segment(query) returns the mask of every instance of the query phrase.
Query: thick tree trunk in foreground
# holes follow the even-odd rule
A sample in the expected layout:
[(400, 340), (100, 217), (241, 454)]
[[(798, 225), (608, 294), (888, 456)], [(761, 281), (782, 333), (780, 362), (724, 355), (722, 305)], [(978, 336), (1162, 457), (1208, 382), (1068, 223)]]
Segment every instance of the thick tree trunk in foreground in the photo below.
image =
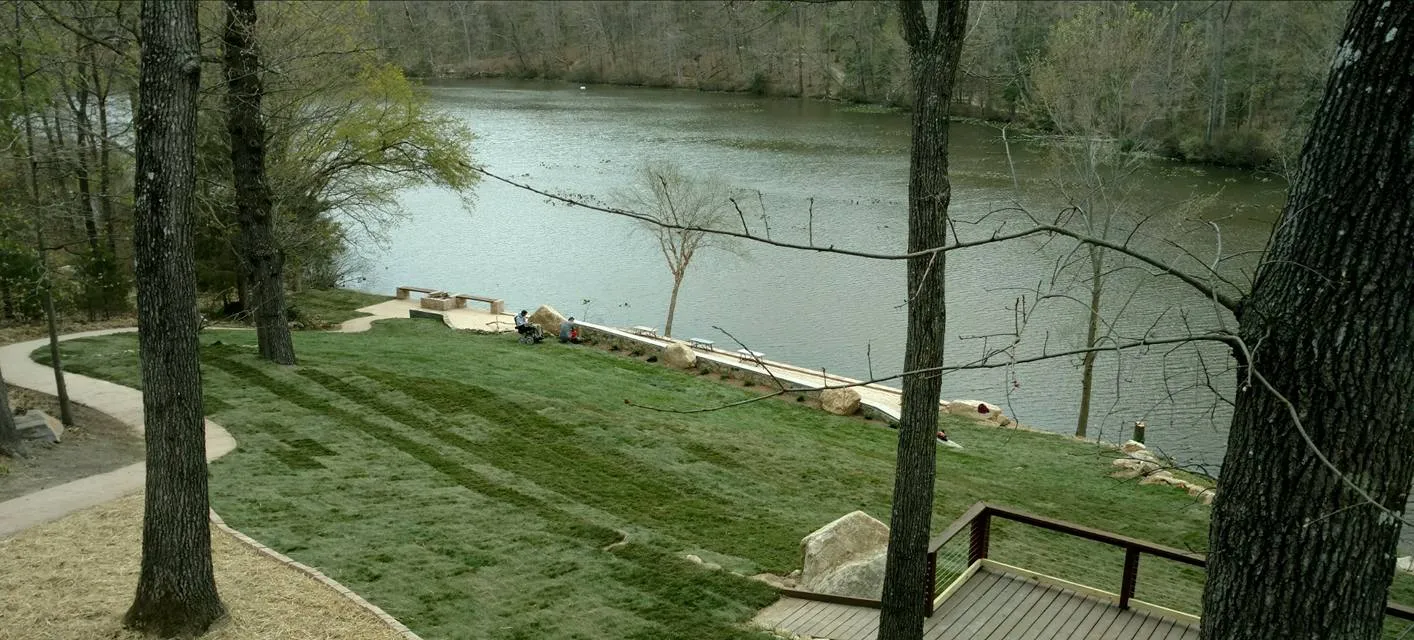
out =
[(1319, 449), (1352, 481), (1381, 505), (1368, 504), (1319, 462), (1298, 434), (1289, 407), (1244, 369), (1239, 369), (1239, 394), (1212, 521), (1210, 559), (1202, 629), (1204, 639), (1378, 639), (1400, 526), (1393, 514), (1402, 512), (1414, 473), (1414, 274), (1409, 257), (1414, 243), (1414, 22), (1414, 3), (1362, 0), (1352, 9), (1322, 102), (1314, 120), (1282, 220), (1241, 316), (1243, 337), (1255, 352), (1250, 366), (1287, 399)]
[[(880, 640), (921, 639), (926, 602), (932, 590), (926, 579), (926, 560), (933, 503), (936, 444), (941, 383), (940, 373), (906, 376), (903, 381), (897, 457), (879, 635)], [(900, 1), (915, 96), (909, 179), (909, 252), (944, 246), (947, 237), (950, 194), (948, 166), (949, 105), (966, 23), (966, 3), (961, 0), (939, 1), (936, 30), (929, 27), (921, 0)], [(910, 259), (907, 266), (908, 326), (904, 367), (906, 371), (942, 366), (945, 322), (945, 253)]]
[(200, 65), (196, 3), (145, 1), (141, 9), (142, 50), (137, 119), (134, 249), (135, 253), (147, 468), (141, 573), (134, 603), (123, 620), (127, 627), (165, 637), (198, 635), (226, 613), (216, 591), (211, 558), (203, 416), (196, 319), (196, 294), (191, 204), (196, 175), (195, 155), (197, 99)]
[(225, 4), (227, 17), (224, 39), (224, 64), (227, 83), (228, 123), (237, 217), (241, 230), (241, 260), (253, 286), (254, 299), (251, 311), (255, 321), (260, 356), (278, 364), (291, 365), (295, 363), (295, 354), (287, 317), (283, 278), (283, 255), (274, 237), (271, 199), (265, 173), (265, 133), (261, 113), (263, 89), (259, 73), (259, 56), (253, 33), (257, 18), (253, 0), (227, 0)]

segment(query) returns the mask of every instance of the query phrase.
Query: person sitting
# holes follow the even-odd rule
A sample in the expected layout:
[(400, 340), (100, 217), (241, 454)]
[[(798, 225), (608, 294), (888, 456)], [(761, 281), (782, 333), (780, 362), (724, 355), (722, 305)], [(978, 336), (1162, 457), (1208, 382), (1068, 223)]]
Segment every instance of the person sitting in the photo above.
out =
[(560, 324), (559, 331), (559, 341), (562, 343), (579, 343), (579, 329), (576, 323), (574, 317), (571, 316)]
[(530, 335), (537, 343), (543, 338), (538, 327), (528, 321), (528, 312), (524, 309), (514, 318), (516, 331), (523, 336)]

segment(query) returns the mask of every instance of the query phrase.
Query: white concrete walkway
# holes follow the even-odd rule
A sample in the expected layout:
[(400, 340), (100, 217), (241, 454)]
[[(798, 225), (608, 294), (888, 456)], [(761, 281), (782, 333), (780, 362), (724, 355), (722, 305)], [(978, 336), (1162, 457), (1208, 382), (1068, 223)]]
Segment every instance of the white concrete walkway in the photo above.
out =
[[(487, 311), (468, 307), (442, 311), (427, 311), (442, 315), (445, 324), (455, 329), (498, 332), (514, 330), (514, 316), (506, 314), (493, 314)], [(408, 319), (410, 310), (421, 310), (419, 301), (414, 299), (393, 299), (356, 310), (371, 315), (353, 319), (342, 323), (340, 331), (347, 333), (367, 331), (375, 321), (387, 319)]]
[[(145, 481), (145, 463), (137, 463), (109, 472), (73, 481), (0, 503), (0, 538), (8, 537), (32, 526), (57, 519), (75, 511), (141, 491)], [(144, 418), (141, 392), (121, 385), (70, 373), (64, 376), (71, 401), (89, 406), (112, 416), (130, 427), (140, 436), (143, 432)], [(0, 347), (0, 367), (8, 384), (54, 395), (56, 390), (52, 369), (30, 360), (30, 353), (46, 345), (49, 339), (45, 338)], [(208, 461), (216, 459), (235, 449), (236, 442), (223, 427), (208, 420), (206, 424), (206, 452)], [(61, 341), (136, 331), (134, 327), (76, 333), (60, 336)]]
[(751, 359), (742, 359), (736, 352), (736, 345), (727, 346), (714, 350), (694, 348), (686, 340), (646, 337), (621, 328), (576, 321), (580, 325), (625, 339), (632, 340), (661, 349), (674, 341), (692, 347), (698, 358), (750, 372), (771, 375), (782, 381), (806, 387), (816, 388), (826, 386), (858, 385), (851, 387), (860, 394), (861, 403), (869, 406), (897, 421), (901, 414), (901, 390), (881, 384), (860, 384), (862, 381), (803, 368), (798, 366), (763, 358), (759, 359), (759, 364)]

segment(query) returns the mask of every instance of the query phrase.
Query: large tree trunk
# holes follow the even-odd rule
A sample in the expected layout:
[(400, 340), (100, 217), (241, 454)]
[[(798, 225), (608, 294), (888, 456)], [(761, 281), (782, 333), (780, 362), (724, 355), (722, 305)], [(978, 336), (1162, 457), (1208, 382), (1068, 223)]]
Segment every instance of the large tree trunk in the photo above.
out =
[(262, 357), (278, 364), (291, 365), (295, 363), (295, 354), (287, 317), (283, 277), (283, 255), (274, 236), (271, 198), (265, 175), (265, 130), (261, 115), (263, 90), (259, 74), (259, 56), (253, 33), (257, 18), (253, 0), (226, 0), (227, 21), (224, 36), (224, 59), (227, 84), (228, 125), (233, 171), (237, 219), (241, 229), (240, 257), (253, 287), (254, 298), (251, 310), (256, 324), (259, 352)]
[(141, 7), (141, 64), (137, 118), (134, 240), (147, 467), (141, 572), (134, 602), (123, 620), (127, 627), (165, 637), (199, 635), (225, 613), (214, 583), (208, 513), (208, 494), (197, 326), (192, 199), (196, 175), (195, 155), (197, 100), (201, 60), (197, 26), (197, 3), (147, 1)]
[[(932, 512), (941, 375), (931, 373), (907, 375), (903, 380), (901, 416), (898, 431), (898, 446), (879, 634), (879, 640), (914, 640), (921, 638), (927, 598), (932, 593), (927, 581), (927, 552)], [(948, 177), (949, 105), (966, 23), (966, 1), (958, 0), (939, 1), (937, 31), (929, 28), (921, 0), (900, 1), (915, 96), (909, 178), (909, 252), (944, 246), (947, 237), (950, 184)], [(945, 323), (945, 253), (909, 259), (907, 267), (908, 324), (904, 371), (942, 366)]]
[(25, 447), (18, 434), (8, 399), (8, 388), (3, 377), (3, 372), (0, 372), (0, 454), (12, 457), (24, 457), (26, 453)]
[[(1373, 639), (1380, 637), (1385, 597), (1392, 577), (1402, 514), (1414, 474), (1414, 284), (1409, 252), (1414, 243), (1414, 134), (1414, 3), (1362, 0), (1353, 7), (1280, 224), (1241, 315), (1243, 339), (1253, 351), (1250, 364), (1239, 357), (1239, 393), (1211, 527), (1210, 560), (1202, 626), (1203, 638)], [(1369, 504), (1323, 464), (1299, 434), (1295, 417), (1335, 468), (1379, 504)]]

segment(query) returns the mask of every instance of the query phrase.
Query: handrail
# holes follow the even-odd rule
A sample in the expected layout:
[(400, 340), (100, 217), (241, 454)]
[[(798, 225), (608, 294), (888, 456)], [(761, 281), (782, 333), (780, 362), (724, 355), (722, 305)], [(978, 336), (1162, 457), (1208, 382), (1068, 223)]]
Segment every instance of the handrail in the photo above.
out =
[[(1060, 520), (1037, 515), (985, 502), (977, 502), (929, 542), (928, 557), (931, 567), (940, 548), (966, 529), (972, 528), (972, 548), (969, 555), (971, 562), (988, 556), (990, 520), (993, 516), (1126, 549), (1125, 565), (1122, 571), (1120, 601), (1120, 608), (1127, 608), (1137, 586), (1138, 560), (1142, 553), (1206, 569), (1206, 556)], [(1414, 607), (1387, 601), (1385, 614), (1397, 618), (1414, 621)], [(930, 597), (927, 609), (929, 616), (933, 613), (937, 591), (936, 584), (930, 584)]]

